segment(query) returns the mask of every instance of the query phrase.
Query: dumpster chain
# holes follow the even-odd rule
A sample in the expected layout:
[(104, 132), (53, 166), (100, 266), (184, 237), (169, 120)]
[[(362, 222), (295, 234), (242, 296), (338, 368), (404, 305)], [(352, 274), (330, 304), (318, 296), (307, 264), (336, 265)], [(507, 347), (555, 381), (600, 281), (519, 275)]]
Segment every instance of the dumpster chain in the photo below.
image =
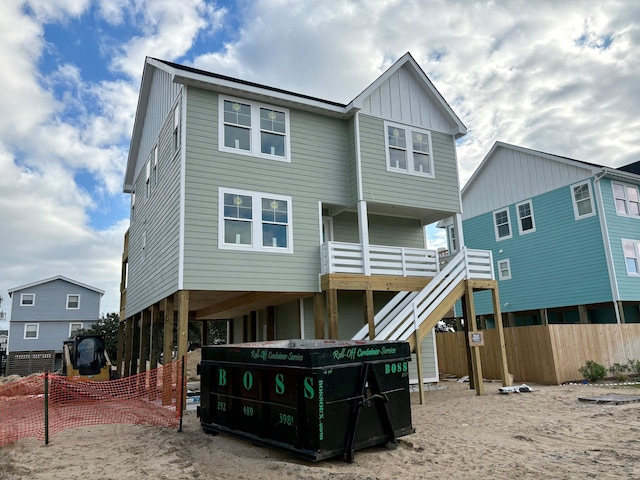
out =
[[(362, 407), (367, 407), (374, 403), (375, 405), (384, 430), (387, 436), (386, 446), (393, 449), (397, 444), (397, 438), (391, 420), (387, 406), (389, 400), (386, 394), (381, 391), (377, 376), (371, 362), (364, 362), (360, 374), (357, 385), (360, 387), (359, 394), (354, 400), (348, 427), (345, 445), (344, 459), (349, 463), (353, 463), (357, 427)], [(367, 384), (369, 384), (369, 392), (367, 395)]]

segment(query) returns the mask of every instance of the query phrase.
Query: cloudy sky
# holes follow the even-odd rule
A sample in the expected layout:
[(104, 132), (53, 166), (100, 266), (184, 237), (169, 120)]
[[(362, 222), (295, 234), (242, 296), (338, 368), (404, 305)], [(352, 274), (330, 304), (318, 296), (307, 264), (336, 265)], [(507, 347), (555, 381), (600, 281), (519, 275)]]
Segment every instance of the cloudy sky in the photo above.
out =
[(3, 0), (0, 9), (0, 85), (0, 295), (4, 298), (3, 311), (10, 312), (9, 288), (57, 275), (64, 275), (107, 291), (102, 301), (102, 312), (118, 311), (122, 239), (128, 225), (129, 199), (122, 192), (123, 176), (144, 58), (148, 55), (339, 102), (349, 102), (399, 57), (409, 50), (470, 131), (458, 144), (461, 181), (465, 182), (496, 140), (614, 167), (640, 159), (640, 2), (633, 0), (440, 1), (430, 0), (265, 0), (228, 2), (199, 0)]

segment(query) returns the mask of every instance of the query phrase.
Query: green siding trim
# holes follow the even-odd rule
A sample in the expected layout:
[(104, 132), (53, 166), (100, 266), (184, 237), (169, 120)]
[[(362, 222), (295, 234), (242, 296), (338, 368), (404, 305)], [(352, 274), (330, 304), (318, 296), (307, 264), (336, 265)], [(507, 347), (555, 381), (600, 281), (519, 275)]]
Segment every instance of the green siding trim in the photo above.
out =
[[(291, 163), (277, 161), (218, 151), (218, 99), (215, 93), (189, 87), (186, 125), (187, 143), (185, 181), (185, 224), (184, 289), (315, 292), (319, 289), (318, 276), (320, 269), (320, 223), (318, 202), (341, 205), (347, 204), (350, 195), (349, 164), (347, 152), (347, 125), (345, 121), (290, 109), (290, 127)], [(218, 250), (218, 187), (235, 188), (292, 197), (293, 254), (285, 254), (223, 250)]]
[[(368, 215), (369, 231), (369, 240), (371, 245), (379, 245), (418, 248), (424, 248), (424, 242), (423, 229), (420, 220), (376, 215)], [(359, 243), (358, 219), (356, 212), (344, 212), (332, 218), (333, 220), (334, 240), (340, 242)]]
[(408, 206), (453, 212), (461, 212), (458, 185), (458, 179), (454, 139), (452, 135), (431, 131), (435, 178), (428, 178), (386, 171), (384, 120), (360, 114), (360, 141), (364, 200), (372, 202)]

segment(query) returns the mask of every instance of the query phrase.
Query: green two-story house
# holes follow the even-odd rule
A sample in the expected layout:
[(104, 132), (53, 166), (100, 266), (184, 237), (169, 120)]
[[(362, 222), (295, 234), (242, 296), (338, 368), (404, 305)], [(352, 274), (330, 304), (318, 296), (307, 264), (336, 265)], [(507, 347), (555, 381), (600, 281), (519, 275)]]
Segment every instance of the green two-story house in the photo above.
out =
[[(398, 292), (420, 292), (440, 270), (442, 264), (436, 251), (428, 248), (424, 226), (452, 216), (456, 228), (461, 228), (459, 185), (455, 141), (466, 133), (466, 128), (408, 52), (347, 105), (151, 58), (146, 58), (123, 190), (131, 195), (131, 224), (124, 241), (120, 351), (126, 375), (137, 356), (155, 351), (144, 331), (137, 340), (139, 330), (161, 321), (172, 330), (175, 317), (178, 323), (178, 352), (185, 351), (187, 322), (227, 321), (228, 343), (296, 338), (350, 339), (364, 326), (375, 336), (374, 316)], [(434, 338), (427, 333), (422, 337), (427, 379), (437, 379)]]

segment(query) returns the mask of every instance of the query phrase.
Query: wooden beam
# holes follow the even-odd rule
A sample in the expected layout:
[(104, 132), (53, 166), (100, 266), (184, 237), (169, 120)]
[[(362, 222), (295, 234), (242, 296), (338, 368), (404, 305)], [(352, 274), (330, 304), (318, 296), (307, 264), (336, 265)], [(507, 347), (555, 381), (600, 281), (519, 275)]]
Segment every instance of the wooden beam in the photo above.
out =
[(578, 305), (578, 310), (580, 322), (582, 324), (588, 324), (589, 322), (587, 309), (585, 305)]
[(150, 334), (151, 312), (149, 308), (142, 310), (142, 316), (140, 325), (139, 358), (139, 366), (138, 373), (143, 373), (147, 371), (147, 362), (149, 357), (150, 343)]
[(304, 295), (309, 296), (309, 294), (286, 292), (254, 292), (246, 293), (230, 299), (222, 301), (198, 310), (194, 312), (194, 318), (197, 320), (205, 317), (209, 317), (236, 309), (250, 306), (253, 304), (259, 304), (276, 300), (281, 299), (278, 303), (285, 303), (290, 300), (300, 298)]
[(623, 305), (623, 302), (621, 301), (617, 301), (617, 304), (620, 322), (621, 323), (623, 324), (626, 323)]
[(497, 330), (500, 352), (500, 360), (501, 378), (503, 386), (511, 386), (512, 381), (508, 371), (508, 367), (504, 331), (502, 323), (502, 319), (500, 302), (498, 288), (492, 290), (492, 296), (495, 326)]
[(180, 360), (187, 354), (188, 340), (188, 324), (189, 304), (190, 292), (187, 290), (180, 290), (178, 293), (178, 329), (177, 336), (178, 350), (177, 355)]
[(416, 330), (414, 335), (415, 339), (415, 347), (418, 383), (420, 404), (423, 405), (427, 402), (426, 401), (424, 386), (424, 380), (422, 358), (422, 349), (421, 342), (418, 337), (418, 330)]
[(364, 291), (364, 323), (368, 325), (369, 333), (369, 340), (373, 340), (375, 337), (374, 308), (373, 292), (370, 288)]
[(163, 323), (164, 323), (163, 330), (164, 337), (163, 346), (163, 364), (168, 365), (172, 360), (173, 348), (175, 344), (174, 339), (175, 318), (174, 303), (173, 295), (162, 300), (164, 304), (163, 307), (164, 314)]
[(486, 290), (493, 290), (497, 288), (498, 282), (494, 280), (477, 280), (470, 279), (472, 280), (466, 280), (471, 289), (475, 291)]
[[(472, 371), (474, 377), (476, 393), (478, 395), (484, 395), (484, 390), (480, 352), (478, 346), (472, 346), (471, 349)], [(475, 312), (473, 292), (471, 285), (467, 283), (467, 287), (465, 295), (465, 302), (467, 306), (467, 310), (469, 317), (467, 320), (471, 331), (477, 331), (477, 324), (475, 316)]]
[(338, 303), (337, 290), (332, 289), (327, 292), (328, 305), (329, 327), (329, 339), (339, 339), (338, 326)]
[(322, 292), (320, 293), (316, 293), (313, 298), (314, 302), (314, 333), (315, 339), (325, 339), (325, 329), (324, 308), (325, 296)]
[(430, 277), (411, 277), (380, 275), (374, 275), (370, 276), (359, 274), (326, 274), (321, 276), (321, 290), (329, 290), (333, 289), (340, 290), (358, 290), (360, 291), (370, 289), (374, 291), (419, 291), (433, 279)]
[(549, 324), (548, 319), (548, 312), (546, 308), (544, 308), (539, 310), (539, 314), (541, 319), (541, 325), (547, 325)]
[(158, 364), (158, 358), (160, 350), (159, 338), (161, 319), (160, 305), (157, 303), (151, 306), (151, 315), (150, 336), (151, 340), (150, 349), (150, 368), (153, 369), (157, 368)]

